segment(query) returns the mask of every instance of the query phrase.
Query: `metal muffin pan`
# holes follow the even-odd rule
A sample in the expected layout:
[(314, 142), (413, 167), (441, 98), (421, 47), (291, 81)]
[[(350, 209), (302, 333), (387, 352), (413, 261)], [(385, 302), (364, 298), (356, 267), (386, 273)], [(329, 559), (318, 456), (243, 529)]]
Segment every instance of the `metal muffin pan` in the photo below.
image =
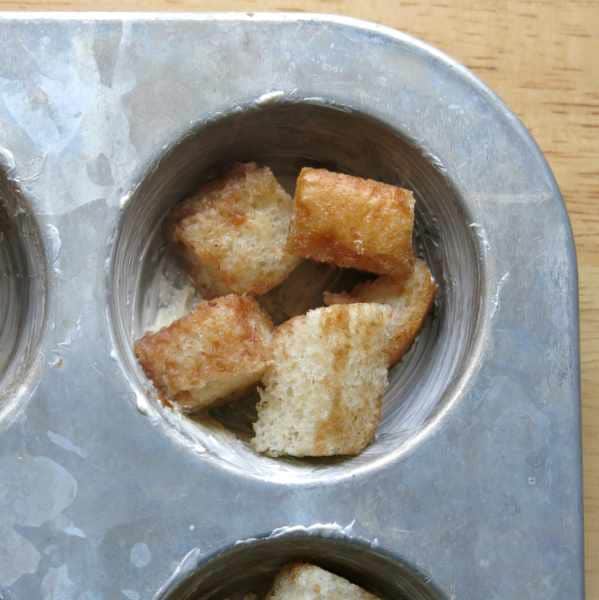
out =
[[(391, 599), (579, 599), (584, 597), (582, 530), (577, 281), (575, 254), (567, 215), (556, 182), (535, 143), (511, 112), (468, 71), (419, 41), (389, 29), (338, 17), (286, 14), (73, 15), (7, 14), (0, 17), (1, 296), (0, 405), (0, 598), (82, 600), (219, 598), (264, 584), (282, 561), (308, 557)], [(418, 197), (416, 241), (442, 287), (433, 314), (410, 354), (393, 372), (376, 441), (360, 457), (331, 460), (275, 460), (256, 455), (242, 438), (215, 423), (188, 419), (161, 406), (132, 356), (132, 342), (155, 316), (164, 280), (155, 276), (166, 264), (159, 223), (171, 206), (232, 159), (266, 162), (283, 178), (304, 164), (318, 164), (411, 187)]]

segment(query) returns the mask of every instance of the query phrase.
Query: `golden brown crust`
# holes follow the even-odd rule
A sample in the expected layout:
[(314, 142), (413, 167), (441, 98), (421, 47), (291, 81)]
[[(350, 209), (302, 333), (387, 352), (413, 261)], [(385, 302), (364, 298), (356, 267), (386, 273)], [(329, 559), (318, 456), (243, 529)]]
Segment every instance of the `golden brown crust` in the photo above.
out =
[[(348, 436), (346, 424), (347, 410), (343, 402), (343, 393), (345, 372), (351, 347), (350, 325), (348, 312), (344, 310), (328, 312), (323, 316), (321, 328), (323, 336), (328, 337), (335, 335), (338, 341), (331, 349), (333, 357), (332, 368), (329, 377), (329, 385), (331, 400), (331, 405), (326, 418), (319, 423), (314, 440), (316, 454), (325, 454), (330, 444), (342, 447), (347, 447), (354, 441), (352, 435)], [(359, 447), (348, 447), (348, 453), (359, 452)]]
[(412, 344), (421, 329), (434, 301), (438, 288), (425, 262), (417, 258), (412, 274), (406, 279), (397, 279), (387, 276), (383, 276), (371, 281), (360, 284), (349, 293), (333, 294), (325, 291), (324, 298), (324, 303), (329, 306), (337, 304), (349, 304), (357, 302), (377, 302), (387, 304), (393, 307), (394, 311), (393, 328), (391, 340), (389, 347), (389, 362), (390, 366), (398, 362)]
[(300, 256), (345, 267), (350, 267), (381, 274), (392, 274), (397, 277), (407, 276), (413, 267), (412, 235), (414, 216), (414, 200), (411, 191), (375, 181), (332, 172), (323, 169), (303, 168), (298, 176), (295, 198), (295, 207), (288, 240), (288, 247), (290, 251)]
[(264, 294), (281, 283), (300, 261), (285, 249), (288, 224), (292, 209), (292, 200), (279, 184), (268, 167), (258, 167), (255, 163), (237, 164), (224, 176), (203, 186), (192, 196), (172, 210), (165, 225), (165, 235), (182, 257), (195, 285), (207, 299), (233, 292), (238, 293)]
[(236, 377), (258, 380), (270, 357), (271, 334), (273, 327), (269, 318), (252, 298), (232, 295), (200, 303), (192, 312), (157, 332), (144, 335), (135, 345), (135, 353), (146, 374), (152, 381), (164, 399), (176, 402), (188, 408), (197, 408), (199, 391), (206, 390), (206, 403), (211, 404), (221, 398), (211, 398), (208, 392), (214, 386), (225, 385), (227, 380)]
[(235, 163), (223, 176), (202, 185), (188, 198), (174, 207), (170, 212), (165, 223), (165, 231), (167, 239), (173, 242), (177, 242), (178, 233), (184, 220), (195, 215), (200, 205), (205, 199), (214, 201), (220, 195), (226, 196), (224, 212), (234, 213), (235, 202), (232, 202), (232, 198), (235, 194), (237, 188), (247, 176), (257, 172), (259, 168), (256, 163)]
[(266, 600), (281, 599), (289, 597), (297, 598), (302, 597), (313, 599), (339, 598), (351, 598), (355, 600), (379, 600), (378, 597), (366, 591), (342, 577), (312, 564), (298, 561), (288, 564), (281, 568), (276, 577), (271, 590), (266, 597)]

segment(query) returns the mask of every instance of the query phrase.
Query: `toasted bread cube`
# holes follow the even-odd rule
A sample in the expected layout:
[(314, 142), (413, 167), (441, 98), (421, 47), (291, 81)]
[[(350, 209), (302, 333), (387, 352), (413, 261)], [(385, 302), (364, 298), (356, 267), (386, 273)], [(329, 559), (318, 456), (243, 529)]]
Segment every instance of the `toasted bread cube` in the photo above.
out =
[(135, 353), (144, 370), (161, 394), (163, 400), (175, 402), (183, 409), (191, 412), (217, 404), (246, 389), (260, 380), (270, 358), (273, 327), (269, 318), (251, 297), (229, 295), (215, 300), (201, 302), (190, 313), (157, 332), (144, 335), (135, 345)]
[(324, 300), (326, 305), (331, 305), (361, 302), (386, 304), (393, 308), (393, 318), (391, 326), (391, 339), (389, 345), (389, 366), (397, 363), (409, 348), (420, 331), (425, 320), (432, 306), (437, 290), (437, 286), (425, 261), (416, 258), (414, 269), (411, 275), (405, 280), (397, 280), (388, 276), (383, 276), (372, 281), (363, 283), (357, 286), (348, 294), (332, 294), (325, 291)]
[(378, 597), (371, 594), (354, 584), (341, 577), (316, 566), (304, 563), (293, 563), (283, 568), (276, 577), (271, 590), (265, 600), (378, 600)]
[(309, 310), (322, 306), (323, 293), (337, 282), (342, 275), (342, 270), (334, 266), (305, 259), (289, 276), (286, 280), (266, 294), (257, 298), (260, 304), (272, 318), (275, 324), (279, 324), (291, 318), (305, 313)]
[(230, 293), (264, 294), (282, 282), (301, 260), (286, 249), (287, 234), (292, 211), (292, 199), (279, 184), (269, 168), (249, 163), (235, 166), (227, 175), (200, 188), (196, 193), (173, 210), (167, 221), (167, 236), (179, 251), (196, 286), (206, 299)]
[(379, 274), (387, 274), (402, 277), (410, 273), (413, 266), (412, 234), (414, 219), (414, 199), (411, 191), (375, 181), (332, 172), (323, 169), (303, 168), (298, 178), (295, 195), (295, 206), (289, 234), (288, 245), (290, 251), (300, 256), (345, 267), (350, 267)]
[(257, 451), (270, 455), (312, 456), (350, 455), (360, 453), (372, 440), (379, 422), (383, 394), (387, 384), (386, 349), (388, 342), (387, 328), (392, 315), (392, 309), (385, 305), (364, 303), (319, 308), (285, 322), (276, 329), (273, 341), (272, 361), (263, 378), (264, 389), (259, 389), (260, 400), (257, 406), (258, 418), (254, 425), (254, 446)]

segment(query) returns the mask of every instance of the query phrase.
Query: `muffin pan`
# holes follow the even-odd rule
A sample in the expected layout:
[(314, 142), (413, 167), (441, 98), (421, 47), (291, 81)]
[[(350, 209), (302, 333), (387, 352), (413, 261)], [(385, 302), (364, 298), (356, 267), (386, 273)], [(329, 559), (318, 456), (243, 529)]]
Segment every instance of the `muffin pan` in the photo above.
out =
[[(389, 29), (338, 17), (282, 14), (172, 15), (5, 15), (0, 18), (0, 199), (1, 338), (0, 361), (0, 473), (7, 492), (0, 495), (0, 599), (61, 598), (76, 600), (224, 598), (263, 587), (282, 562), (299, 558), (330, 568), (388, 599), (581, 599), (583, 587), (577, 279), (574, 248), (567, 215), (556, 183), (535, 143), (508, 109), (468, 71), (421, 42)], [(282, 181), (291, 181), (301, 165), (317, 165), (408, 187), (417, 194), (416, 243), (441, 287), (432, 315), (406, 358), (391, 371), (378, 438), (362, 455), (348, 459), (276, 460), (255, 454), (245, 440), (246, 418), (235, 431), (228, 416), (194, 420), (162, 406), (134, 358), (131, 345), (156, 318), (159, 307), (180, 297), (182, 277), (165, 249), (160, 226), (170, 207), (233, 160), (269, 164)]]

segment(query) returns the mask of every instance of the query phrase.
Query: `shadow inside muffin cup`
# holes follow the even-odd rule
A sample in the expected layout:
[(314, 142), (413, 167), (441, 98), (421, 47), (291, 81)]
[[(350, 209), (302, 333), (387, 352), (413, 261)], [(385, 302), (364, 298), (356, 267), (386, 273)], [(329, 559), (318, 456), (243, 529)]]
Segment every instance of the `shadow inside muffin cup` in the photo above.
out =
[[(342, 474), (398, 452), (427, 426), (449, 401), (452, 387), (469, 365), (480, 312), (482, 267), (477, 240), (460, 197), (439, 163), (395, 129), (374, 117), (333, 104), (284, 99), (267, 105), (248, 104), (200, 124), (174, 145), (155, 163), (129, 198), (120, 222), (113, 253), (110, 287), (111, 318), (116, 342), (132, 381), (162, 418), (167, 430), (176, 429), (191, 445), (247, 475), (276, 477), (281, 470), (301, 476), (302, 468), (315, 472), (329, 467)], [(417, 198), (414, 242), (418, 255), (426, 259), (440, 288), (434, 308), (412, 349), (390, 372), (390, 383), (385, 395), (381, 425), (376, 440), (358, 457), (323, 459), (280, 459), (276, 461), (256, 455), (247, 442), (251, 435), (251, 423), (255, 415), (255, 396), (189, 419), (161, 407), (131, 352), (134, 342), (155, 324), (159, 309), (170, 301), (190, 308), (192, 300), (185, 296), (186, 275), (165, 244), (161, 223), (172, 207), (197, 189), (198, 185), (223, 173), (233, 163), (250, 161), (270, 166), (283, 185), (292, 193), (294, 180), (302, 166), (315, 166), (411, 188)], [(356, 279), (335, 279), (335, 273), (325, 285), (336, 290), (349, 288)]]
[(0, 371), (0, 422), (16, 409), (13, 404), (20, 388), (26, 382), (28, 374), (37, 356), (37, 350), (44, 324), (46, 285), (46, 262), (39, 230), (35, 219), (16, 182), (12, 180), (4, 169), (0, 167)]
[(187, 564), (162, 589), (156, 596), (154, 600), (243, 600), (245, 594), (254, 593), (259, 600), (265, 597), (278, 571), (287, 564), (298, 562), (314, 564), (342, 577), (385, 600), (444, 600), (448, 597), (435, 585), (430, 576), (424, 574), (398, 557), (381, 550), (377, 546), (335, 531), (315, 528), (303, 529), (290, 528), (290, 530), (243, 542), (239, 542), (223, 551), (202, 559), (198, 564)]

